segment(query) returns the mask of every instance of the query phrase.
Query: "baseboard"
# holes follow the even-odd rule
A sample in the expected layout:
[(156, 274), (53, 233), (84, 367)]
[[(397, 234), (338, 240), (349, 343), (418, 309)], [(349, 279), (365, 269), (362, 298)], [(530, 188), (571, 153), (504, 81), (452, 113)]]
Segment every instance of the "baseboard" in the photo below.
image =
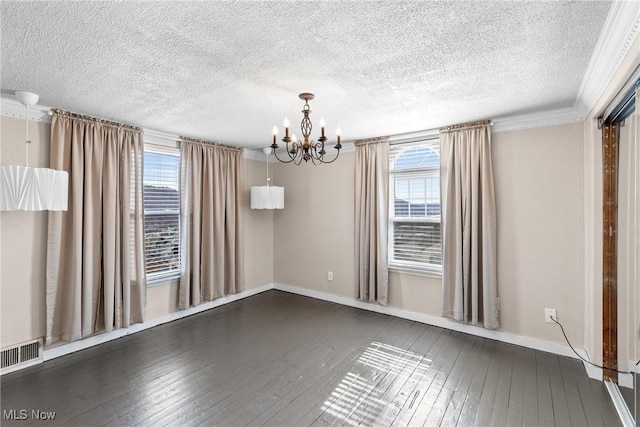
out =
[(214, 308), (245, 298), (270, 290), (274, 288), (274, 284), (270, 283), (235, 294), (219, 298), (184, 310), (180, 310), (166, 315), (149, 320), (143, 323), (133, 325), (127, 328), (115, 330), (110, 332), (98, 335), (49, 349), (45, 349), (43, 355), (43, 361), (46, 361), (88, 348), (129, 335), (163, 324), (199, 313)]
[[(103, 334), (44, 350), (42, 360), (47, 361), (151, 328), (166, 323), (189, 316), (267, 291), (273, 289), (305, 296), (414, 321), (486, 338), (573, 358), (579, 359), (569, 346), (518, 335), (501, 331), (494, 331), (453, 321), (449, 319), (396, 308), (367, 303), (351, 298), (278, 283), (270, 283), (236, 294), (223, 297), (185, 310), (181, 310), (122, 329)], [(585, 369), (589, 377), (602, 381), (602, 370), (584, 362)], [(630, 378), (620, 377), (620, 385), (627, 387), (632, 375), (626, 375)], [(582, 349), (576, 349), (580, 356), (589, 360), (588, 354)]]
[[(332, 302), (370, 311), (389, 315), (469, 334), (543, 351), (568, 357), (579, 359), (569, 346), (518, 335), (507, 332), (490, 330), (457, 322), (446, 318), (419, 313), (401, 309), (363, 302), (355, 299), (297, 287), (285, 284), (275, 283), (274, 289)], [(588, 354), (582, 349), (577, 349), (578, 354), (588, 360)], [(592, 374), (597, 377), (599, 369), (593, 368), (598, 372), (587, 370), (588, 375), (593, 379)], [(600, 380), (603, 378), (600, 372)]]
[(618, 386), (628, 388), (633, 390), (634, 386), (633, 375), (629, 373), (630, 374), (625, 374), (619, 373), (618, 376)]

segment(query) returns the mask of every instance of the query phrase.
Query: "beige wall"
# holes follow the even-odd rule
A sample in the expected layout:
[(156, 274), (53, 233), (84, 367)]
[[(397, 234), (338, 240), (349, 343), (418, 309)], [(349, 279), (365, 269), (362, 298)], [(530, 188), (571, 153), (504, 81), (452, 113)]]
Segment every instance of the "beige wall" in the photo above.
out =
[(519, 334), (565, 344), (564, 339), (557, 325), (544, 322), (544, 308), (556, 308), (558, 317), (574, 346), (583, 347), (583, 288), (581, 279), (582, 269), (582, 158), (581, 151), (582, 137), (580, 124), (567, 125), (500, 133), (493, 135), (494, 180), (496, 188), (498, 227), (498, 274), (502, 329)]
[(245, 210), (244, 221), (245, 225), (244, 232), (245, 274), (245, 289), (254, 288), (261, 285), (273, 283), (274, 276), (273, 271), (273, 243), (274, 239), (273, 226), (273, 210), (250, 210), (250, 186), (260, 186), (266, 184), (266, 162), (251, 160), (245, 160)]
[[(18, 212), (0, 212), (0, 348), (45, 336), (45, 285), (47, 212)], [(245, 213), (244, 217), (245, 263), (245, 290), (273, 282), (273, 214), (269, 211), (250, 210), (249, 192), (252, 185), (264, 185), (266, 163), (245, 159)], [(0, 164), (24, 164), (24, 121), (2, 116), (0, 120), (1, 133), (0, 148)], [(170, 313), (177, 309), (177, 283), (148, 287), (146, 317), (150, 319)], [(31, 122), (30, 127), (30, 166), (48, 166), (50, 129), (50, 124)]]
[[(557, 325), (544, 323), (544, 308), (555, 308), (574, 345), (581, 347), (583, 334), (582, 325), (581, 247), (582, 215), (581, 192), (581, 124), (569, 125), (494, 134), (493, 148), (498, 220), (498, 273), (502, 330), (524, 336), (560, 343), (565, 342)], [(354, 217), (354, 154), (347, 154), (331, 165), (276, 166), (275, 183), (284, 186), (287, 199), (285, 210), (275, 213), (275, 282), (349, 297), (353, 297)], [(441, 278), (391, 271), (390, 276), (389, 306), (436, 316), (440, 315), (441, 293)], [(328, 270), (334, 271), (334, 282), (327, 281)]]
[[(285, 209), (274, 213), (274, 275), (276, 283), (283, 283), (331, 293), (342, 296), (353, 297), (354, 259), (353, 245), (354, 233), (354, 204), (353, 189), (355, 184), (354, 169), (354, 154), (343, 154), (333, 164), (316, 166), (308, 164), (298, 166), (278, 164), (274, 167), (273, 184), (285, 187)], [(327, 271), (334, 271), (334, 282), (327, 281)]]
[[(45, 275), (47, 212), (16, 212), (0, 212), (0, 348), (17, 343), (40, 337), (45, 334), (45, 295), (44, 291)], [(5, 165), (14, 164), (25, 165), (25, 121), (2, 116), (0, 120), (0, 164)], [(48, 166), (49, 152), (50, 126), (42, 123), (30, 122), (30, 136), (32, 143), (29, 149), (30, 166)]]

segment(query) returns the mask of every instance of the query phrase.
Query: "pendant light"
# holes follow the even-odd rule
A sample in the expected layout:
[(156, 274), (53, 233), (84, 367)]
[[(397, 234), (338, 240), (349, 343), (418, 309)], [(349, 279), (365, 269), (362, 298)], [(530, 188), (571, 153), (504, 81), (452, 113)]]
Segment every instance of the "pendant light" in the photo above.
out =
[(29, 107), (37, 104), (39, 97), (36, 93), (21, 91), (15, 91), (16, 100), (25, 106), (26, 116), (25, 166), (17, 165), (0, 166), (0, 211), (13, 211), (17, 210), (30, 211), (40, 211), (44, 210), (67, 211), (68, 187), (68, 172), (45, 168), (29, 167), (29, 146), (31, 142), (29, 138)]
[(284, 209), (284, 187), (270, 186), (269, 169), (269, 156), (272, 152), (272, 148), (263, 148), (263, 152), (265, 153), (267, 160), (267, 186), (255, 186), (251, 187), (251, 209)]

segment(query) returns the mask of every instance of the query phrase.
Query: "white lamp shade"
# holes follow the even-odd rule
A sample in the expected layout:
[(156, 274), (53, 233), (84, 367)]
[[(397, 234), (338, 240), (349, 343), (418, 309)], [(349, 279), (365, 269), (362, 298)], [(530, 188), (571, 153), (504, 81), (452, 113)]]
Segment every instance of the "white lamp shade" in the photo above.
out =
[(284, 187), (270, 186), (255, 186), (251, 188), (251, 209), (284, 209)]
[(60, 211), (66, 211), (68, 198), (68, 172), (45, 168), (36, 168), (12, 165), (12, 166), (0, 166), (0, 211), (10, 211), (14, 210), (37, 211), (45, 210)]

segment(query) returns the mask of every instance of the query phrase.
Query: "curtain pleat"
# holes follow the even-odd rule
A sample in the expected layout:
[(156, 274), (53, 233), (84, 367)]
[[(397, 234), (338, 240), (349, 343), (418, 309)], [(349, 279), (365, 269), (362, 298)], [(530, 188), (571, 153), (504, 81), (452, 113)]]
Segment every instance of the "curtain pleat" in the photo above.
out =
[(47, 345), (59, 341), (74, 341), (101, 332), (106, 332), (143, 321), (146, 290), (143, 247), (142, 166), (143, 139), (141, 130), (130, 126), (55, 110), (52, 121), (50, 163), (52, 168), (66, 170), (69, 174), (69, 209), (65, 212), (49, 212), (47, 255)]
[(242, 221), (243, 191), (243, 161), (242, 150), (203, 141), (184, 138), (181, 145), (181, 230), (183, 270), (180, 280), (178, 306), (183, 309), (230, 294), (242, 291), (244, 285)]
[(478, 122), (440, 130), (442, 229), (443, 251), (443, 289), (442, 316), (493, 329), (499, 327), (499, 312), (496, 270), (497, 260), (496, 208), (491, 156), (491, 136), (489, 122)]
[(389, 150), (388, 137), (356, 141), (355, 211), (355, 297), (359, 300), (387, 305), (388, 293), (388, 195), (389, 169)]

